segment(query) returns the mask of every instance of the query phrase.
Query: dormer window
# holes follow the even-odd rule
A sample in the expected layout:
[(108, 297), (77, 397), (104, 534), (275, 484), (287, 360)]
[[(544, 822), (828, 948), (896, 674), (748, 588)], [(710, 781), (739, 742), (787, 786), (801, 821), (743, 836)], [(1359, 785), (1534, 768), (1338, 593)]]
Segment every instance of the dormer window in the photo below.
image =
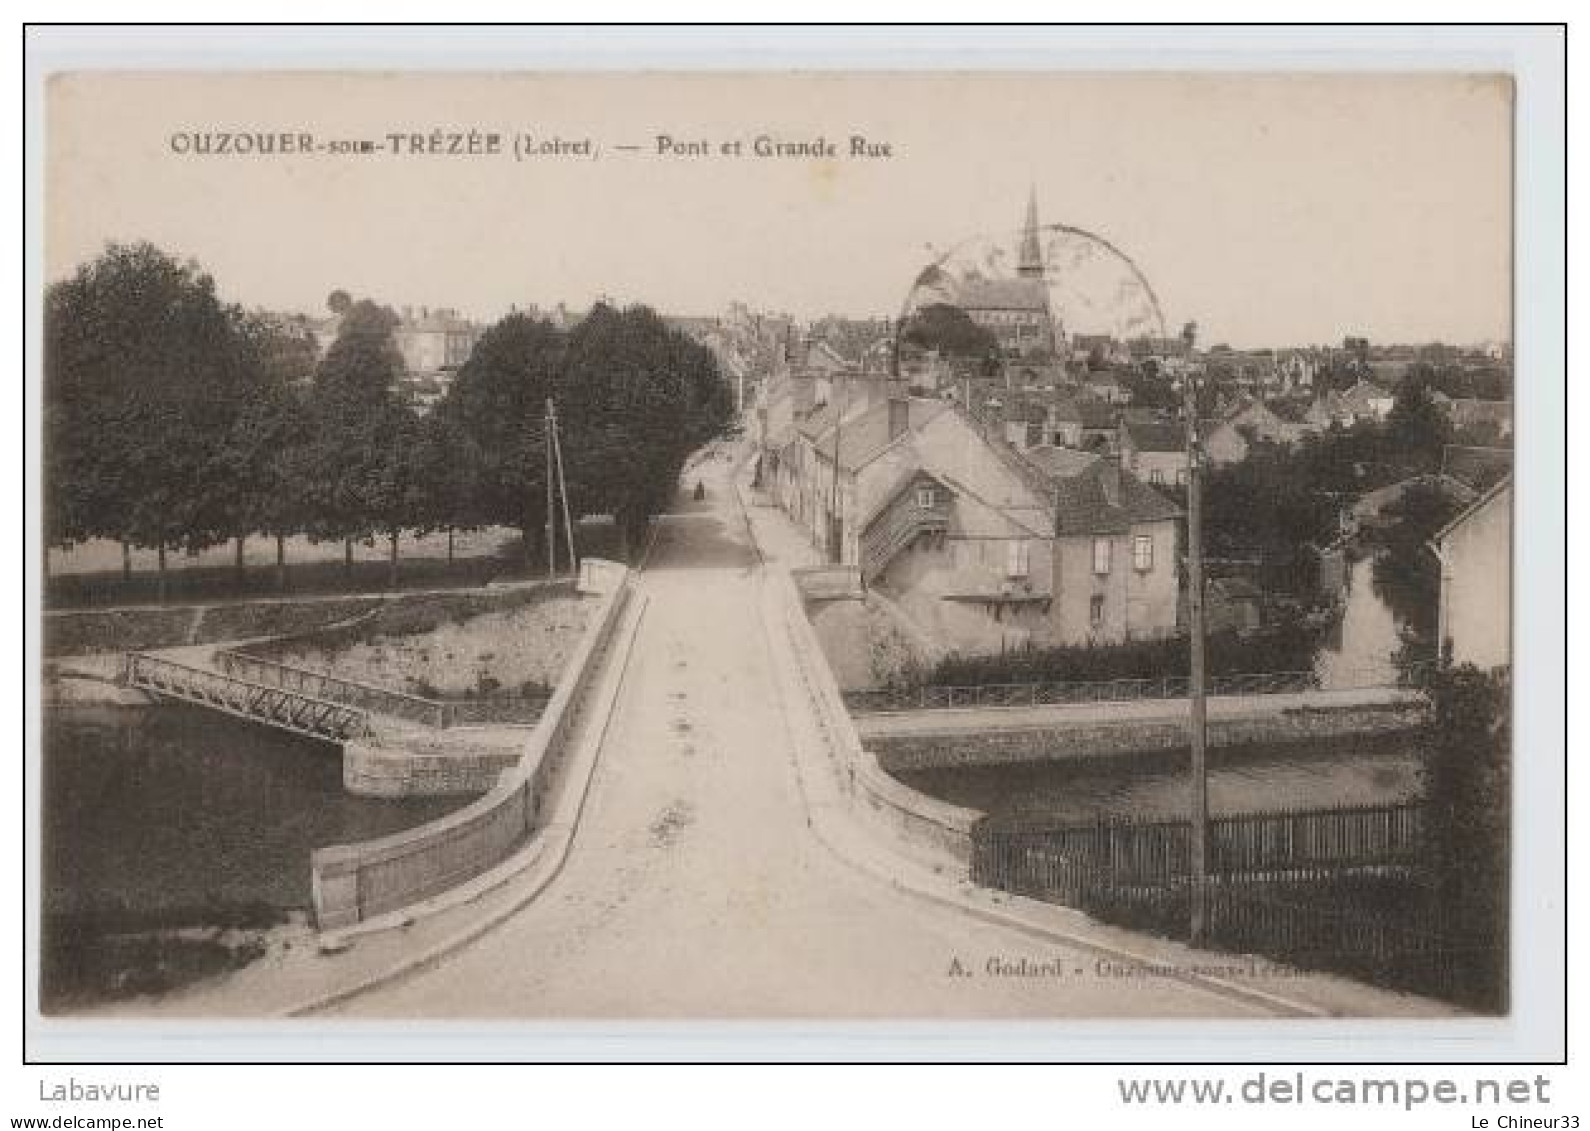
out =
[(922, 484), (917, 487), (916, 494), (916, 504), (921, 509), (934, 509), (938, 504), (937, 491), (932, 484)]

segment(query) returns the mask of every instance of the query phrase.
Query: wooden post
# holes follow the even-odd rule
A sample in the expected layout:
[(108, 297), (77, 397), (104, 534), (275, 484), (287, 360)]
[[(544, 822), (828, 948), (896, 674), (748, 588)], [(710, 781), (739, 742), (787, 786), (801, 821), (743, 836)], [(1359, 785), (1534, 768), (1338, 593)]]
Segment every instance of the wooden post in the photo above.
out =
[(390, 548), (388, 579), (388, 588), (397, 588), (399, 574), (399, 543), (400, 533), (396, 528), (389, 532)]
[(450, 566), (454, 563), (455, 557), (455, 528), (450, 525), (447, 529), (447, 560)]
[(571, 572), (578, 574), (579, 565), (574, 540), (574, 530), (571, 519), (561, 446), (561, 437), (555, 412), (555, 403), (549, 398), (548, 409), (551, 426), (551, 434), (557, 473), (558, 485)]
[(276, 587), (279, 592), (285, 592), (287, 587), (285, 544), (285, 536), (279, 533), (275, 536), (276, 548)]
[(545, 401), (544, 428), (545, 468), (546, 491), (545, 489), (547, 577), (549, 581), (555, 579), (556, 563), (556, 556), (553, 466), (553, 444), (551, 435), (553, 419), (553, 403), (550, 397)]
[(128, 539), (124, 538), (121, 541), (122, 565), (122, 579), (124, 583), (130, 583), (132, 576), (132, 565), (131, 546)]
[(1187, 555), (1189, 579), (1191, 782), (1190, 797), (1190, 941), (1195, 946), (1204, 945), (1208, 934), (1208, 782), (1206, 758), (1207, 712), (1205, 679), (1204, 590), (1202, 551), (1200, 463), (1197, 400), (1192, 370), (1184, 375), (1188, 504), (1188, 542)]
[(353, 539), (350, 537), (344, 539), (344, 570), (346, 579), (351, 581), (353, 572)]
[(245, 535), (240, 534), (235, 537), (234, 558), (234, 580), (239, 591), (243, 590), (245, 575), (244, 557), (245, 553)]
[(157, 600), (159, 604), (165, 604), (167, 599), (167, 552), (163, 536), (158, 544), (157, 557), (158, 576), (157, 581)]

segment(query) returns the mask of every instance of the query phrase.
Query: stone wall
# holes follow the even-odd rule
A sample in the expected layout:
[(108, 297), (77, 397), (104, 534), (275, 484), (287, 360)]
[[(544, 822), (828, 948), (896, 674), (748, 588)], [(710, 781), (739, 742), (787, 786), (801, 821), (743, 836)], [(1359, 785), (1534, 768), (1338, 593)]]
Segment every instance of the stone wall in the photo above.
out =
[(396, 798), (427, 796), (480, 795), (491, 789), (505, 772), (519, 763), (523, 751), (460, 746), (443, 749), (421, 748), (409, 745), (387, 745), (378, 740), (349, 740), (343, 744), (343, 783), (348, 792), (357, 796)]
[[(993, 730), (944, 736), (872, 737), (867, 741), (886, 770), (908, 770), (963, 766), (978, 766), (1106, 758), (1185, 748), (1189, 742), (1186, 720), (1138, 720), (1001, 731)], [(1402, 704), (1318, 709), (1297, 709), (1233, 718), (1209, 719), (1209, 746), (1220, 748), (1390, 734), (1419, 728), (1426, 716), (1421, 704)]]
[(518, 760), (484, 797), (434, 821), (384, 838), (315, 850), (311, 861), (313, 905), (317, 924), (323, 929), (343, 928), (396, 912), (455, 888), (508, 860), (536, 830), (543, 812), (562, 783), (562, 771), (583, 718), (582, 711), (603, 668), (605, 657), (632, 590), (627, 571), (600, 571), (615, 588), (603, 596), (540, 721), (530, 733)]

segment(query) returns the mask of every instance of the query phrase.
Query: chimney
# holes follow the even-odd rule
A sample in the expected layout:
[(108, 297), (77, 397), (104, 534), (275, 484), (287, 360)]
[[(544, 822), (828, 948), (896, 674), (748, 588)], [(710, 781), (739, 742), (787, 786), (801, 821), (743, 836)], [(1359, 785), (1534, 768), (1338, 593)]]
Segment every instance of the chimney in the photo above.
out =
[(910, 422), (910, 401), (897, 383), (891, 383), (887, 402), (888, 410), (888, 437), (890, 442), (897, 440), (909, 430)]
[(1121, 501), (1121, 456), (1117, 453), (1112, 453), (1103, 457), (1100, 463), (1099, 482), (1107, 504), (1113, 507), (1119, 506)]

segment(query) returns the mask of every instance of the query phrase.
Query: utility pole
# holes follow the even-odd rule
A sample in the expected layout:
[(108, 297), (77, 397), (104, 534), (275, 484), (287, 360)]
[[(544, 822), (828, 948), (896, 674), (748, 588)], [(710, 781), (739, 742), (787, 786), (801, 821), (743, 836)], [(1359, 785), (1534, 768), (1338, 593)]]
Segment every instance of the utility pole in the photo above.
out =
[(578, 572), (579, 564), (576, 554), (573, 529), (570, 513), (564, 466), (561, 450), (561, 433), (556, 416), (554, 402), (549, 398), (547, 403), (551, 429), (552, 447), (556, 465), (558, 490), (560, 498), (567, 548), (571, 571)]
[(1198, 431), (1198, 409), (1194, 372), (1190, 367), (1184, 374), (1188, 508), (1188, 539), (1187, 556), (1189, 579), (1191, 773), (1190, 806), (1190, 940), (1193, 946), (1204, 945), (1208, 932), (1208, 784), (1206, 759), (1207, 717), (1205, 662), (1205, 623), (1201, 517), (1201, 446)]
[(835, 428), (833, 450), (833, 473), (830, 500), (830, 514), (826, 536), (829, 543), (829, 554), (834, 564), (842, 564), (843, 551), (842, 538), (842, 521), (840, 517), (840, 461), (842, 426), (845, 409), (845, 391), (844, 376), (840, 373), (837, 377)]
[(545, 502), (546, 522), (547, 577), (549, 581), (555, 579), (556, 559), (554, 494), (554, 437), (553, 432), (555, 421), (553, 402), (549, 396), (545, 403), (544, 430), (546, 496)]

